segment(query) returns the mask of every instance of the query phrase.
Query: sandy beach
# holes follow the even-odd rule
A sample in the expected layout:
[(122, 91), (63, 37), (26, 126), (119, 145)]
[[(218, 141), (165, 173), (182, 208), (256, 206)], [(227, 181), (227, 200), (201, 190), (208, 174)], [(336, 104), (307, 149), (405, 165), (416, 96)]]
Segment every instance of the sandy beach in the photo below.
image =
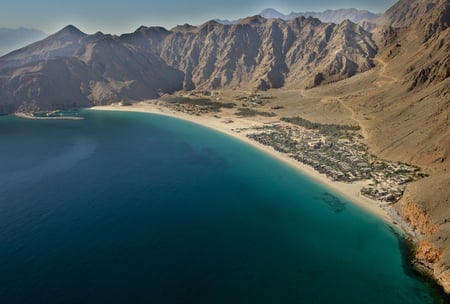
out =
[(336, 182), (329, 179), (324, 175), (319, 173), (312, 168), (297, 161), (286, 154), (276, 151), (272, 147), (263, 145), (248, 138), (245, 133), (240, 130), (260, 126), (271, 121), (276, 121), (276, 118), (251, 117), (238, 117), (233, 114), (224, 112), (207, 114), (200, 116), (191, 115), (175, 111), (162, 106), (156, 101), (150, 101), (137, 103), (128, 106), (124, 106), (117, 104), (105, 106), (97, 106), (90, 109), (93, 110), (116, 111), (139, 112), (150, 113), (169, 116), (188, 121), (216, 130), (238, 139), (254, 147), (259, 149), (298, 170), (300, 172), (338, 193), (360, 207), (364, 209), (398, 230), (399, 232), (408, 234), (411, 237), (416, 238), (415, 233), (409, 227), (395, 212), (392, 207), (384, 206), (379, 202), (360, 195), (360, 189), (369, 183), (365, 181), (350, 183)]

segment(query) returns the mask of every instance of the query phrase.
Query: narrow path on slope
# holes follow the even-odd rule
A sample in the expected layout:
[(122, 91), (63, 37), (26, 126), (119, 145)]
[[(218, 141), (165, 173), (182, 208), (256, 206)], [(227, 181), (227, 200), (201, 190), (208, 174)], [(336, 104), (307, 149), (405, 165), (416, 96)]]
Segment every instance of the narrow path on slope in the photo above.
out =
[[(398, 82), (399, 80), (399, 79), (390, 75), (386, 74), (386, 70), (387, 64), (384, 60), (379, 58), (375, 58), (375, 62), (376, 61), (383, 66), (382, 67), (379, 75), (382, 77), (387, 78), (392, 80), (392, 82)], [(380, 81), (375, 82), (380, 86)]]
[(351, 118), (358, 123), (359, 127), (360, 125), (361, 135), (365, 138), (363, 139), (368, 139), (368, 133), (366, 128), (364, 124), (358, 119), (355, 111), (343, 101), (338, 97), (337, 96), (337, 100), (339, 100), (342, 106), (346, 108), (351, 114), (352, 115)]
[[(327, 102), (331, 100), (337, 100), (351, 115), (351, 119), (357, 123), (360, 126), (361, 130), (361, 134), (366, 140), (368, 137), (368, 133), (365, 127), (357, 117), (357, 115), (355, 111), (341, 99), (345, 96), (347, 95), (341, 96), (336, 96), (330, 95), (328, 96), (314, 96), (319, 99), (320, 99), (320, 102)], [(303, 97), (313, 97), (307, 94), (307, 90), (303, 89), (300, 90), (300, 95)], [(363, 91), (366, 89), (362, 89), (357, 91), (353, 92), (356, 93)]]

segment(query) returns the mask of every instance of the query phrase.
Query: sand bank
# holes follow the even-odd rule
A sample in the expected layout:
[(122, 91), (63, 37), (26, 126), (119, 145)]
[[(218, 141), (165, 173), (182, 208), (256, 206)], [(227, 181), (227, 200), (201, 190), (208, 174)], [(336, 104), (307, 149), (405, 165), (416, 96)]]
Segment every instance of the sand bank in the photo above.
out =
[(36, 116), (32, 115), (34, 114), (25, 113), (17, 112), (19, 113), (14, 113), (14, 116), (27, 119), (44, 120), (81, 120), (85, 119), (83, 117), (73, 116), (42, 116), (44, 117)]

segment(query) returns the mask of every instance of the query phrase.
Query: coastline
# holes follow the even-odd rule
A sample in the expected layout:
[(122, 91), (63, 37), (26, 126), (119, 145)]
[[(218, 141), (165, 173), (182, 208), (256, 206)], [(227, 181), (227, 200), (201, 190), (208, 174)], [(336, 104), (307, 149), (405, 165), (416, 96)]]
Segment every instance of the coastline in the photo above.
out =
[[(306, 274), (303, 278), (314, 283), (320, 289), (324, 281), (333, 282), (336, 272), (333, 268), (329, 276), (325, 274), (330, 265), (337, 267), (337, 272), (347, 269), (356, 271), (373, 268), (373, 264), (379, 265), (380, 273), (386, 269), (386, 279), (395, 278), (390, 286), (403, 286), (403, 282), (411, 282), (427, 294), (431, 293), (420, 277), (411, 270), (406, 240), (378, 218), (359, 208), (339, 194), (314, 182), (309, 178), (259, 150), (253, 155), (251, 147), (234, 137), (227, 137), (232, 142), (222, 142), (225, 138), (214, 130), (194, 124), (187, 125), (180, 120), (161, 115), (120, 111), (108, 112), (101, 111), (80, 110), (77, 115), (85, 117), (84, 123), (63, 122), (49, 125), (42, 120), (28, 121), (12, 117), (3, 117), (14, 137), (5, 133), (6, 138), (29, 138), (29, 127), (33, 127), (33, 146), (36, 140), (42, 145), (55, 148), (56, 154), (46, 149), (33, 152), (38, 158), (57, 164), (54, 156), (67, 155), (66, 152), (86, 150), (81, 148), (94, 146), (96, 152), (69, 169), (69, 177), (63, 172), (49, 176), (49, 181), (55, 180), (60, 186), (55, 194), (45, 187), (38, 187), (42, 194), (34, 193), (34, 197), (48, 197), (58, 203), (63, 194), (75, 189), (80, 195), (65, 198), (68, 206), (74, 207), (76, 212), (64, 212), (75, 219), (90, 213), (111, 224), (113, 230), (105, 229), (100, 219), (100, 237), (104, 231), (114, 231), (115, 227), (121, 229), (130, 227), (122, 220), (125, 213), (133, 222), (142, 221), (131, 232), (141, 231), (139, 227), (150, 227), (135, 239), (140, 245), (142, 239), (151, 239), (147, 248), (137, 245), (139, 257), (148, 248), (152, 254), (159, 237), (166, 245), (167, 235), (154, 228), (164, 214), (169, 220), (161, 220), (163, 230), (173, 234), (175, 238), (173, 244), (178, 247), (179, 231), (182, 231), (181, 245), (187, 244), (183, 237), (192, 231), (200, 232), (198, 239), (204, 241), (206, 245), (192, 248), (199, 248), (200, 256), (204, 249), (220, 247), (209, 247), (211, 239), (230, 249), (229, 242), (233, 244), (231, 255), (235, 254), (239, 239), (250, 249), (270, 253), (261, 264), (263, 273), (267, 273), (266, 264), (275, 265), (275, 269), (283, 267), (287, 270), (286, 278), (294, 278), (293, 287), (298, 281), (298, 269)], [(125, 172), (125, 179), (108, 180), (104, 183), (90, 183), (85, 193), (85, 184), (79, 189), (70, 182), (85, 178), (86, 169), (90, 172), (90, 180), (105, 181), (104, 174), (109, 172), (112, 162), (116, 173)], [(233, 163), (229, 166), (215, 156), (201, 143), (204, 136), (211, 137), (211, 144), (224, 147), (223, 156)], [(86, 212), (78, 213), (77, 196), (87, 194)], [(311, 192), (303, 203), (300, 195), (302, 180), (311, 186)], [(259, 163), (261, 167), (256, 171), (271, 172), (269, 177), (260, 182), (253, 167)], [(317, 261), (325, 266), (320, 274), (320, 280), (314, 281), (309, 274), (317, 270)], [(20, 164), (22, 145), (12, 145), (18, 152), (7, 151)], [(208, 181), (219, 172), (223, 173), (217, 182), (212, 182), (210, 187), (202, 187), (202, 181)], [(258, 194), (250, 192), (241, 194), (242, 189), (258, 189), (263, 184), (268, 187)], [(296, 176), (301, 179), (285, 186), (282, 181)], [(167, 149), (174, 147), (182, 154), (166, 155)], [(353, 252), (354, 258), (345, 257), (342, 261), (338, 253)], [(129, 244), (129, 233), (119, 233), (125, 242)], [(119, 161), (128, 153), (133, 163)], [(377, 281), (378, 274), (369, 272), (370, 281)], [(159, 161), (149, 158), (150, 154), (164, 157)], [(19, 193), (15, 199), (19, 208), (22, 197)], [(166, 139), (167, 132), (175, 134), (175, 139)], [(368, 291), (383, 289), (383, 282), (375, 290), (369, 286)], [(128, 256), (129, 246), (124, 246), (124, 256)], [(277, 256), (270, 254), (272, 249), (280, 252)], [(241, 162), (250, 162), (243, 168), (239, 168)], [(192, 173), (198, 174), (198, 179), (192, 181)], [(179, 187), (181, 192), (166, 190)], [(212, 230), (211, 237), (202, 233)], [(369, 246), (363, 240), (370, 236)], [(222, 125), (232, 126), (217, 118)], [(236, 199), (236, 194), (249, 204)], [(247, 257), (250, 250), (241, 250)], [(172, 258), (170, 252), (161, 256)], [(357, 285), (358, 277), (350, 279)], [(91, 207), (90, 202), (95, 202), (95, 211)], [(55, 184), (43, 180), (47, 186)], [(270, 284), (272, 275), (265, 280)], [(67, 220), (77, 225), (79, 221)], [(207, 152), (205, 164), (204, 153), (205, 148)], [(316, 247), (318, 239), (322, 247)], [(234, 278), (237, 273), (231, 267)], [(363, 301), (368, 293), (362, 293)], [(47, 168), (53, 173), (54, 166)], [(18, 186), (25, 181), (17, 180)], [(58, 221), (61, 215), (55, 212)], [(247, 273), (246, 263), (242, 268)], [(237, 235), (229, 234), (233, 229)], [(306, 271), (308, 265), (314, 269)], [(187, 194), (194, 194), (192, 200)], [(332, 293), (339, 294), (339, 288)], [(239, 156), (235, 152), (247, 154)], [(146, 173), (151, 168), (151, 176)], [(114, 245), (119, 241), (114, 237)], [(132, 146), (138, 149), (128, 150)], [(261, 246), (255, 242), (261, 240)], [(380, 254), (379, 248), (385, 248)], [(368, 252), (368, 259), (363, 258)], [(110, 187), (116, 184), (121, 187)], [(117, 219), (108, 214), (116, 215)], [(204, 272), (209, 273), (209, 267)]]
[(259, 118), (253, 117), (249, 118), (241, 117), (232, 114), (228, 115), (220, 111), (220, 116), (210, 114), (208, 115), (197, 116), (175, 111), (157, 104), (157, 100), (154, 101), (141, 102), (130, 105), (124, 106), (117, 104), (102, 106), (96, 106), (89, 109), (92, 110), (115, 111), (149, 113), (167, 116), (191, 122), (217, 131), (229, 135), (258, 149), (295, 169), (302, 174), (305, 175), (351, 201), (353, 203), (381, 220), (396, 230), (401, 234), (408, 237), (414, 242), (418, 241), (418, 236), (409, 226), (404, 220), (400, 218), (391, 206), (385, 206), (380, 202), (365, 197), (360, 194), (360, 189), (368, 184), (368, 181), (363, 181), (351, 183), (347, 183), (332, 181), (324, 175), (319, 173), (312, 168), (294, 159), (283, 153), (276, 151), (271, 147), (262, 144), (248, 138), (245, 134), (239, 130), (257, 126), (262, 126), (267, 122), (267, 118)]

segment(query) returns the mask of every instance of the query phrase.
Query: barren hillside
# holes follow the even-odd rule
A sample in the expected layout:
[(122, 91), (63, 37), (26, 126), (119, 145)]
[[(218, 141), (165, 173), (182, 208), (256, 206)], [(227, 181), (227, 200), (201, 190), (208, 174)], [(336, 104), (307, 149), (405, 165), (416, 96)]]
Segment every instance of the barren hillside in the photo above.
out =
[(300, 17), (289, 21), (275, 20), (254, 16), (242, 20), (239, 24), (225, 25), (210, 21), (198, 27), (186, 25), (177, 27), (169, 31), (162, 28), (149, 28), (141, 27), (133, 33), (119, 37), (101, 34), (87, 35), (72, 26), (68, 26), (52, 36), (0, 58), (0, 113), (10, 113), (20, 109), (46, 109), (67, 108), (109, 103), (125, 100), (135, 101), (158, 97), (162, 94), (184, 89), (189, 90), (200, 88), (244, 88), (254, 90), (266, 90), (272, 88), (298, 88), (313, 87), (326, 83), (342, 80), (372, 68), (377, 49), (370, 33), (353, 23), (346, 21), (339, 25), (322, 23), (317, 19)]

